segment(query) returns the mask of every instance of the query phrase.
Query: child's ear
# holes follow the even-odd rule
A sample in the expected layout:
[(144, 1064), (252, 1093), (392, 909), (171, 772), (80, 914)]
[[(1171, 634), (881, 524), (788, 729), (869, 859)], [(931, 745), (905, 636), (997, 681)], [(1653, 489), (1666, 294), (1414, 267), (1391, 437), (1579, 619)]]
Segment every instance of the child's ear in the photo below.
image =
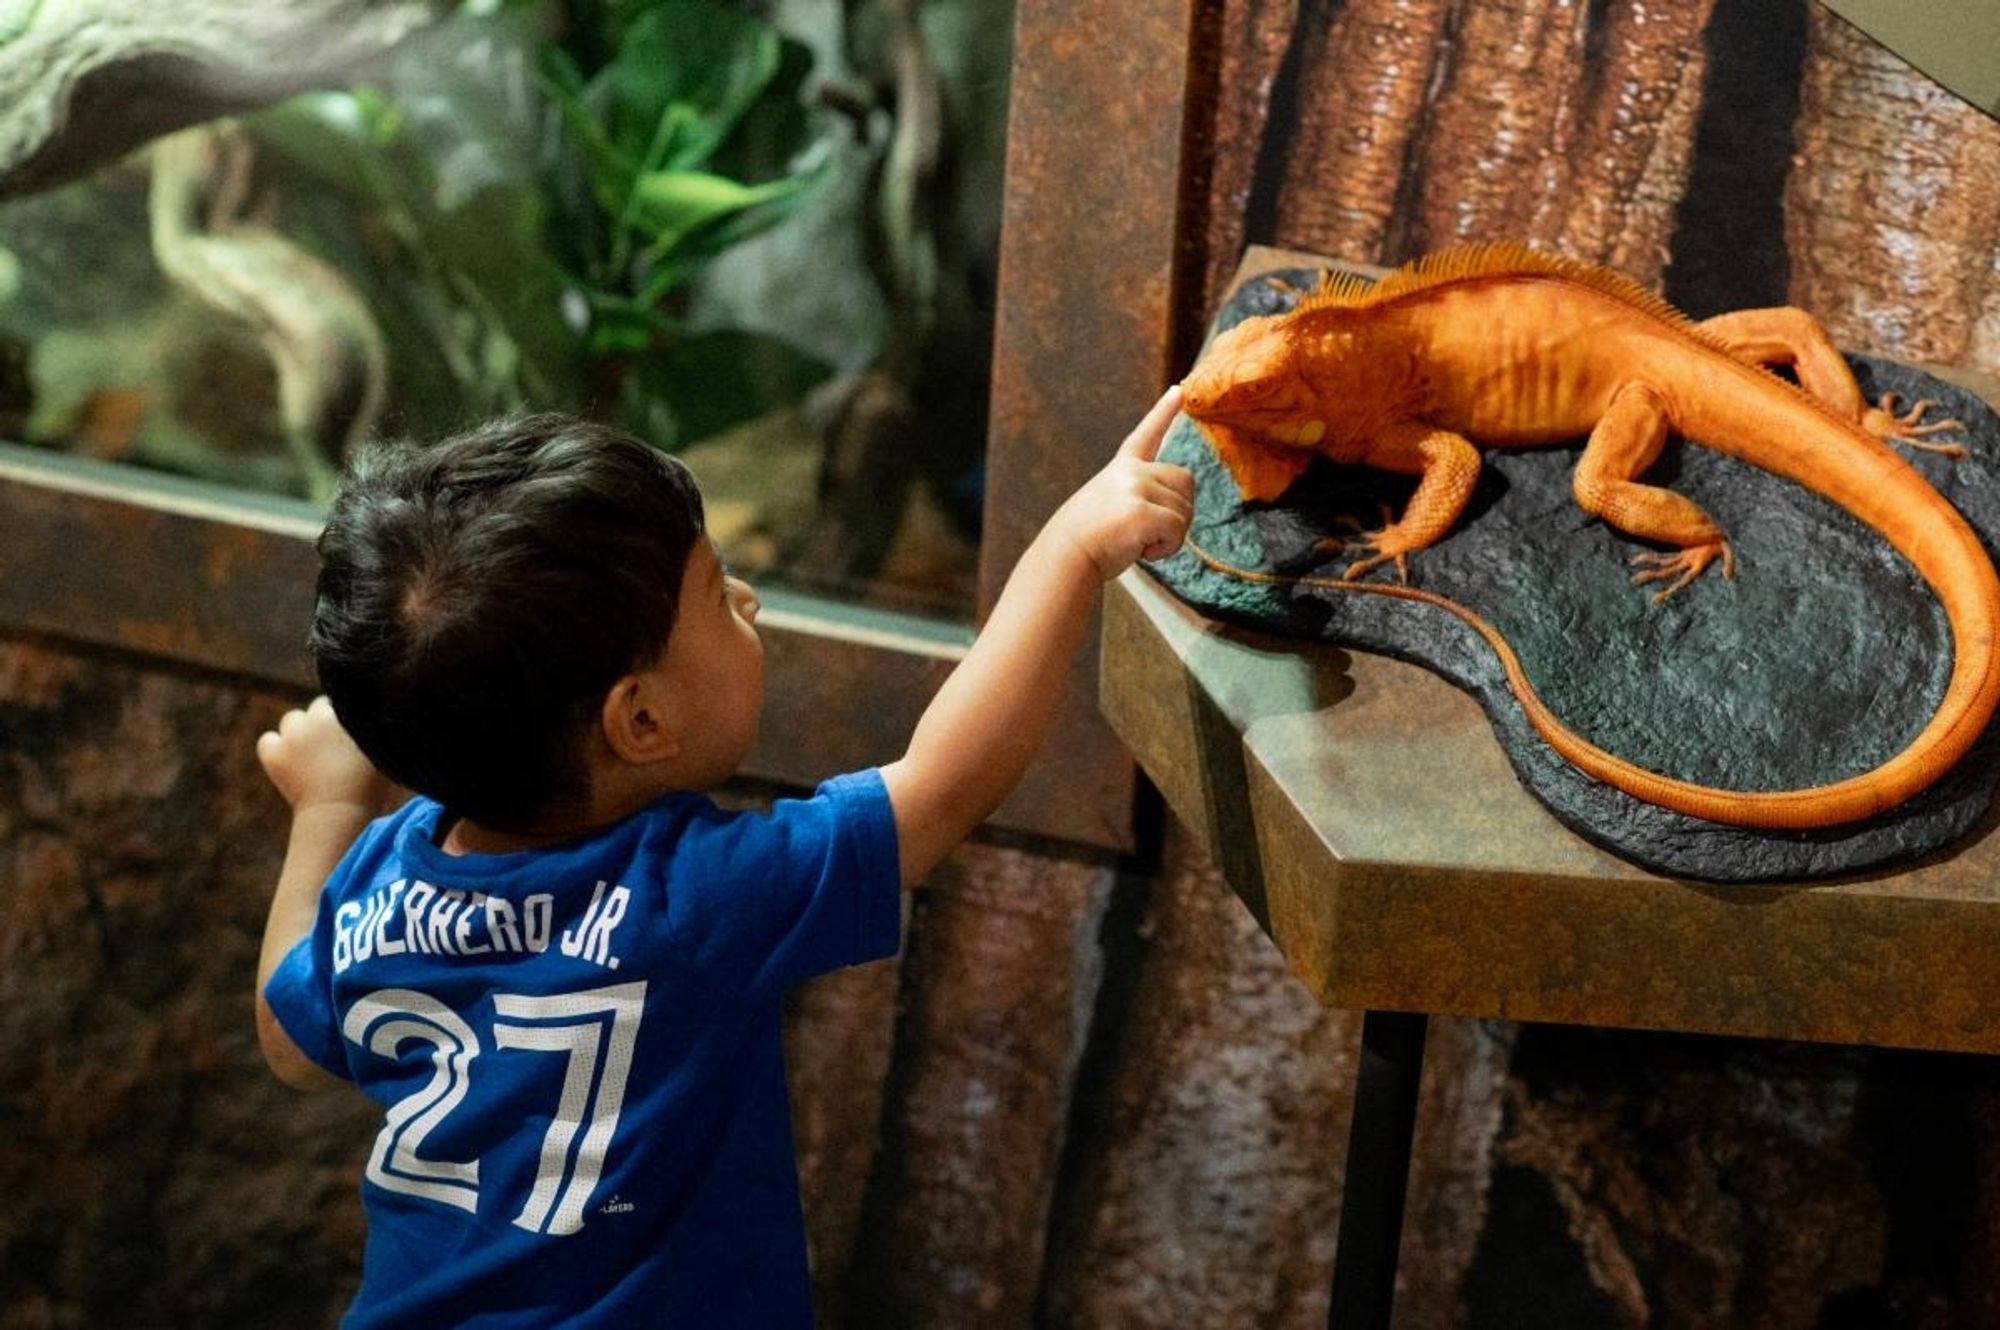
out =
[(608, 745), (619, 759), (634, 765), (646, 765), (673, 759), (681, 752), (678, 717), (660, 680), (650, 674), (628, 674), (617, 681), (607, 694), (601, 710), (601, 730)]

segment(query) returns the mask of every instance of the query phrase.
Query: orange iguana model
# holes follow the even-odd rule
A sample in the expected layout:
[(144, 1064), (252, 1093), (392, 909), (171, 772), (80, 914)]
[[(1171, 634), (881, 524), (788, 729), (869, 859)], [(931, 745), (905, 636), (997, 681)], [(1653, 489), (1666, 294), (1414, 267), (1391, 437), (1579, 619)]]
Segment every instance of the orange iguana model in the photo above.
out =
[[(1917, 424), (1928, 403), (1896, 417), (1893, 396), (1870, 408), (1828, 337), (1802, 310), (1750, 310), (1694, 323), (1626, 277), (1512, 245), (1453, 250), (1400, 269), (1376, 284), (1334, 275), (1287, 313), (1250, 319), (1219, 336), (1184, 382), (1184, 410), (1201, 427), (1247, 500), (1273, 500), (1318, 456), (1420, 477), (1403, 515), (1367, 537), (1373, 553), (1350, 565), (1340, 586), (1438, 603), (1468, 621), (1492, 643), (1529, 721), (1552, 749), (1581, 770), (1637, 798), (1711, 821), (1757, 828), (1815, 828), (1863, 818), (1898, 804), (1943, 775), (1980, 737), (2000, 698), (2000, 583), (1975, 531), (1883, 438), (1911, 439), (1958, 423)], [(1407, 556), (1439, 541), (1463, 512), (1480, 470), (1479, 447), (1525, 448), (1589, 436), (1573, 475), (1580, 507), (1632, 536), (1676, 548), (1639, 557), (1638, 582), (1671, 580), (1655, 601), (1677, 592), (1717, 561), (1733, 577), (1731, 548), (1719, 526), (1688, 498), (1636, 480), (1660, 454), (1670, 431), (1797, 482), (1864, 521), (1912, 563), (1940, 600), (1953, 637), (1953, 670), (1935, 715), (1903, 750), (1874, 769), (1827, 785), (1786, 791), (1735, 792), (1662, 776), (1607, 753), (1565, 728), (1536, 696), (1512, 651), (1495, 630), (1457, 603), (1401, 585), (1356, 580), (1385, 563), (1407, 576)], [(1219, 570), (1268, 582), (1302, 580), (1232, 568), (1203, 557)], [(1803, 392), (1763, 367), (1792, 365)], [(1914, 444), (1961, 455), (1955, 445)]]

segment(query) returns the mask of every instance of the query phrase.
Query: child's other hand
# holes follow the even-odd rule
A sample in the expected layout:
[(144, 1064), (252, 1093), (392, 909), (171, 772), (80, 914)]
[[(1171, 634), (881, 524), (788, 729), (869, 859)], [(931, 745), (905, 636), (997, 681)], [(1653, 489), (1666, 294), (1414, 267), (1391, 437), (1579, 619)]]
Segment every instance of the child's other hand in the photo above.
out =
[(255, 751), (267, 775), (295, 811), (310, 805), (341, 804), (361, 809), (371, 817), (394, 807), (406, 796), (400, 788), (376, 771), (340, 724), (328, 699), (321, 695), (303, 710), (290, 710), (274, 730), (260, 735)]
[(1166, 432), (1180, 406), (1181, 394), (1178, 385), (1168, 389), (1120, 446), (1112, 461), (1068, 499), (1049, 522), (1087, 558), (1102, 580), (1109, 580), (1139, 559), (1161, 558), (1181, 547), (1194, 510), (1194, 479), (1189, 469), (1155, 460)]

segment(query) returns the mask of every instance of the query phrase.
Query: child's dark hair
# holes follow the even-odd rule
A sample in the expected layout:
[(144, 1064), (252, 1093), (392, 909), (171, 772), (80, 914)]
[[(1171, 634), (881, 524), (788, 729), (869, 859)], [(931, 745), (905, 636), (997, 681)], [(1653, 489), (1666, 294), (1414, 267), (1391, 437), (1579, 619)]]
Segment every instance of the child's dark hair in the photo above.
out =
[(671, 631), (688, 554), (705, 527), (699, 490), (684, 466), (622, 431), (556, 413), (500, 419), (430, 447), (380, 446), (358, 457), (335, 501), (319, 543), (318, 598), (309, 640), (323, 688), (355, 741), (382, 773), (484, 826), (515, 830), (588, 795), (583, 742), (608, 690), (622, 675), (659, 657)]

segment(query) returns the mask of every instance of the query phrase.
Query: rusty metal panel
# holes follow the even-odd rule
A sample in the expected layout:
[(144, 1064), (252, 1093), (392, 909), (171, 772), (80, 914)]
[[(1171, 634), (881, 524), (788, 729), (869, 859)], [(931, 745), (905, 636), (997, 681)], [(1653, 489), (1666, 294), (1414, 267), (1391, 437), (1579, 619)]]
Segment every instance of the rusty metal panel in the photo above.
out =
[[(1194, 11), (1188, 0), (1022, 0), (1018, 12), (998, 297), (981, 582), (982, 607), (990, 607), (1015, 560), (1053, 509), (1102, 463), (1173, 372), (1175, 286), (1188, 70)], [(1015, 815), (1076, 842), (1118, 848), (1131, 846), (1132, 764), (1095, 709), (1096, 651), (1092, 645), (1071, 674), (1058, 734), (1012, 800)]]
[(312, 544), (320, 522), (307, 505), (276, 501), (236, 504), (209, 487), (141, 479), (117, 467), (8, 448), (0, 452), (0, 529), (6, 536), (0, 557), (0, 625), (87, 642), (303, 688), (311, 686), (312, 670), (304, 645), (316, 565)]

